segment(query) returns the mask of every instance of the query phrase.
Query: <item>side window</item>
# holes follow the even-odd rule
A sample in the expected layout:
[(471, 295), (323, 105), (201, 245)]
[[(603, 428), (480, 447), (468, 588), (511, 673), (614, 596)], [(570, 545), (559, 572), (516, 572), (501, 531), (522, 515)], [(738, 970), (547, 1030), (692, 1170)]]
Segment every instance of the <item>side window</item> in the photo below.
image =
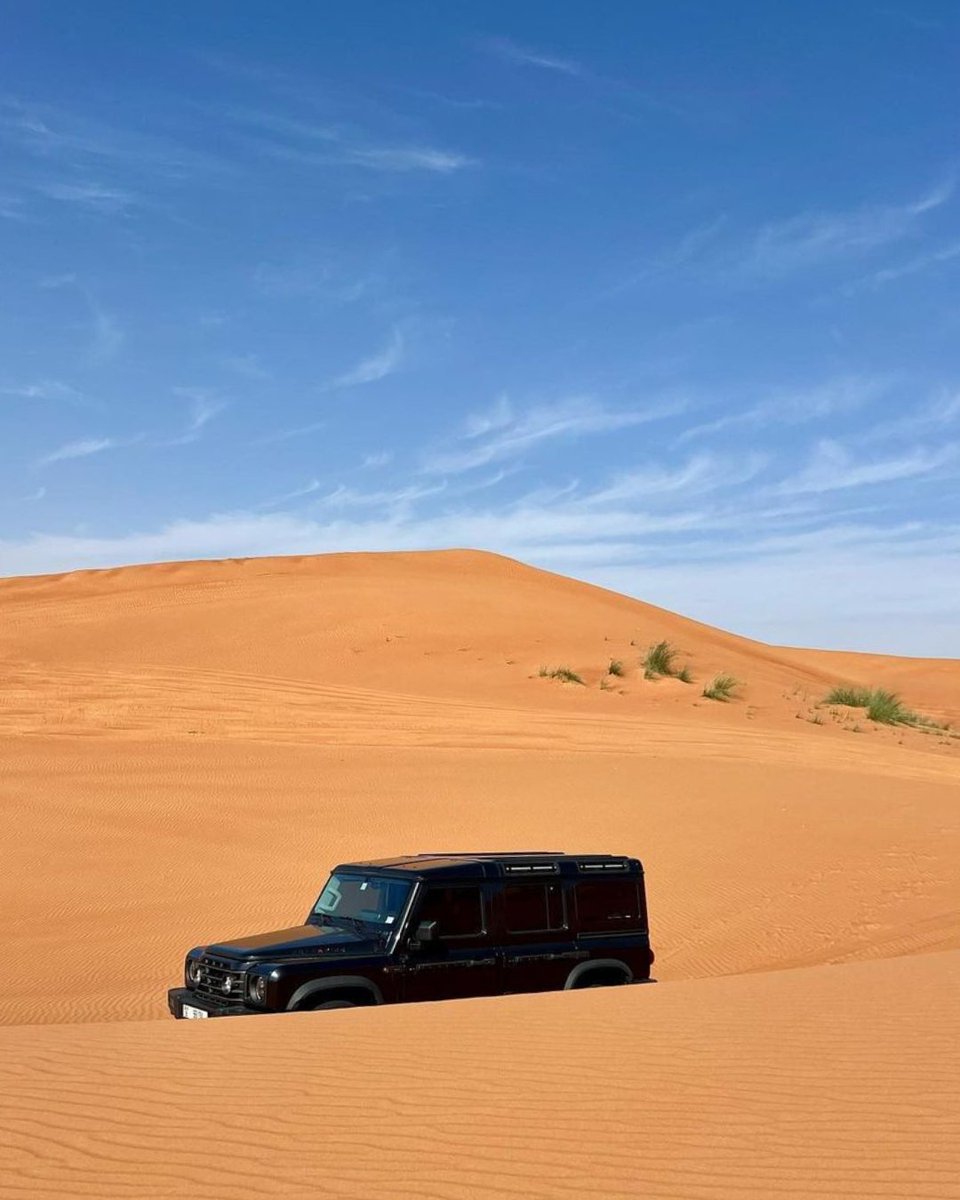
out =
[(429, 887), (417, 918), (420, 921), (437, 921), (439, 938), (459, 938), (476, 936), (483, 932), (484, 925), (481, 891), (476, 887)]
[(528, 933), (558, 930), (564, 928), (564, 912), (563, 897), (559, 884), (508, 884), (503, 889), (504, 909), (504, 923), (506, 931), (512, 933)]
[(621, 930), (640, 930), (643, 926), (638, 886), (635, 880), (580, 881), (575, 888), (580, 931), (584, 933), (599, 932), (613, 932)]

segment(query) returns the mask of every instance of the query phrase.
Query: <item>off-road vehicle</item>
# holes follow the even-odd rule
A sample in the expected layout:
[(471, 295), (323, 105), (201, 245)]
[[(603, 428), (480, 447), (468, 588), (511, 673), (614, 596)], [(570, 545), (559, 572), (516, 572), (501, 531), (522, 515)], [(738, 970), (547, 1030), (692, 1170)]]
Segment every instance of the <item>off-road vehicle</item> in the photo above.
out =
[(337, 865), (303, 925), (192, 949), (186, 956), (184, 986), (168, 992), (169, 1009), (176, 1018), (199, 1018), (647, 983), (654, 958), (649, 939), (642, 864), (636, 858), (539, 852), (427, 854)]

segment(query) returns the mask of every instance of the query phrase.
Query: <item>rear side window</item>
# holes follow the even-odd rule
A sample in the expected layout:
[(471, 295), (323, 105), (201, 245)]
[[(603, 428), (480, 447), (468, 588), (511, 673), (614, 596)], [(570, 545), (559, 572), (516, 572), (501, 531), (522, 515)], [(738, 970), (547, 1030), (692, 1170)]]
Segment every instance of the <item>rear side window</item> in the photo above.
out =
[(504, 923), (507, 933), (528, 933), (558, 930), (564, 927), (564, 909), (562, 893), (559, 884), (507, 884), (503, 890), (504, 910)]
[(617, 880), (577, 882), (575, 890), (580, 931), (584, 933), (614, 932), (621, 930), (643, 930), (643, 922), (638, 883), (635, 879)]
[(418, 919), (420, 921), (437, 921), (439, 938), (456, 938), (476, 936), (483, 932), (484, 924), (481, 891), (476, 887), (431, 887), (427, 892)]

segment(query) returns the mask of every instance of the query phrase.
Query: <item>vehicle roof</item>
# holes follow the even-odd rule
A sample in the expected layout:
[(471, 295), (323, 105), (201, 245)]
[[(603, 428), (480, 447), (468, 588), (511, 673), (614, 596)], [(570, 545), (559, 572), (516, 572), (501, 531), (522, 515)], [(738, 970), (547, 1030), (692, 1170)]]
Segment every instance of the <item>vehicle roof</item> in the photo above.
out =
[(417, 877), (480, 878), (571, 876), (633, 875), (642, 873), (642, 866), (637, 858), (600, 854), (572, 855), (557, 851), (514, 851), (508, 852), (435, 852), (340, 864), (334, 870), (363, 870)]

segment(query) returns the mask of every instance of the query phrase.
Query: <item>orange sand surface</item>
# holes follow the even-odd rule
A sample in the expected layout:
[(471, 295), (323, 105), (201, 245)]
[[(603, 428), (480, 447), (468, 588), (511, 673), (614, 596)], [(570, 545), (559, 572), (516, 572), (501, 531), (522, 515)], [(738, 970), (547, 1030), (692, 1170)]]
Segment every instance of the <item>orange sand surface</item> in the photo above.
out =
[[(936, 722), (960, 721), (960, 662), (779, 649), (734, 636), (624, 597), (483, 553), (447, 552), (183, 563), (0, 581), (0, 930), (7, 966), (0, 1009), (0, 1196), (157, 1196), (263, 1194), (386, 1196), (960, 1196), (957, 990), (960, 956), (960, 744), (953, 730), (875, 727), (861, 712), (817, 705), (838, 681), (889, 687)], [(659, 986), (191, 1024), (166, 1018), (165, 998), (188, 946), (300, 921), (335, 861), (425, 850), (525, 848), (637, 853), (645, 862)], [(697, 682), (645, 679), (638, 662), (649, 644), (666, 638)], [(704, 699), (702, 686), (720, 671), (742, 681), (730, 704)], [(579, 673), (584, 685), (539, 676), (560, 665)]]
[(960, 952), (895, 961), (644, 987), (211, 1022), (8, 1029), (0, 1031), (0, 1121), (6, 1131), (4, 1195), (117, 1197), (234, 1196), (495, 1197), (956, 1196), (960, 1111)]

